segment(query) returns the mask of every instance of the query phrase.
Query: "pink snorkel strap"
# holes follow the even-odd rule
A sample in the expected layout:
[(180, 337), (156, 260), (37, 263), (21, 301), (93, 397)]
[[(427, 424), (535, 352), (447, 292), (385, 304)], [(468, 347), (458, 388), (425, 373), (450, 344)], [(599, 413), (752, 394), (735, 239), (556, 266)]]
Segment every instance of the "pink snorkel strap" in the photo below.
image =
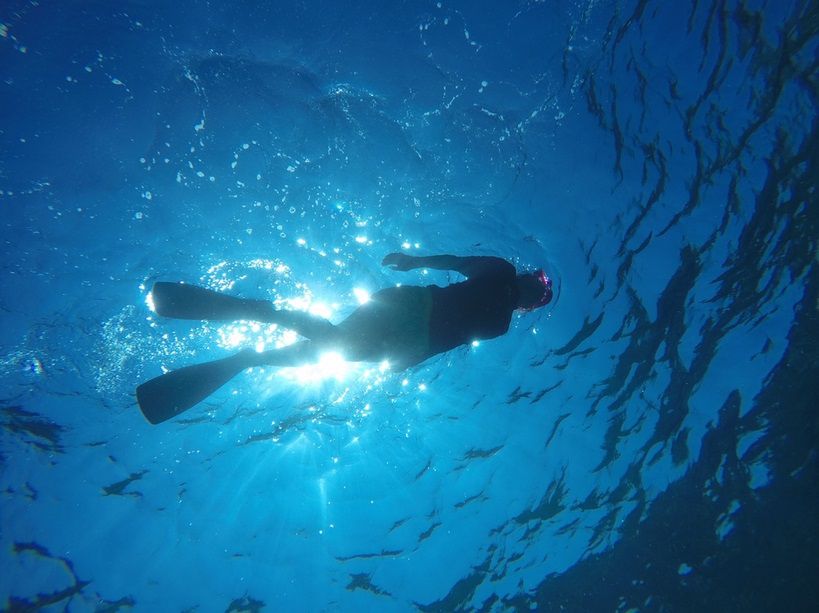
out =
[(553, 296), (552, 285), (552, 281), (545, 273), (542, 269), (538, 269), (534, 274), (544, 288), (543, 296), (537, 304), (536, 307), (544, 306), (550, 302)]

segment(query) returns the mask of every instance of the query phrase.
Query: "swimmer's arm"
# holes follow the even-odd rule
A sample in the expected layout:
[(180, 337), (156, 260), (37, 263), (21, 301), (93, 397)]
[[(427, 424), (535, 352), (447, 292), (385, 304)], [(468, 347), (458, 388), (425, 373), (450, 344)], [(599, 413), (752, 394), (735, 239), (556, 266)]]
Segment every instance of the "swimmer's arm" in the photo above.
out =
[(500, 258), (487, 256), (477, 256), (463, 257), (451, 255), (421, 256), (415, 256), (399, 253), (392, 253), (385, 257), (382, 264), (395, 270), (406, 271), (421, 268), (428, 268), (438, 270), (454, 270), (468, 277), (484, 272), (488, 272), (501, 266), (512, 266), (507, 261)]

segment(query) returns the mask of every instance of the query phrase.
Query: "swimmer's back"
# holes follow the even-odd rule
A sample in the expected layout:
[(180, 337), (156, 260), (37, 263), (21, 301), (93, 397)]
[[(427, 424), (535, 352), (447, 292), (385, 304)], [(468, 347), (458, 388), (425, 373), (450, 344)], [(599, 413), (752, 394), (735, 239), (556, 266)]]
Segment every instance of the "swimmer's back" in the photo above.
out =
[(431, 353), (443, 352), (474, 340), (491, 339), (506, 333), (518, 301), (518, 291), (516, 283), (516, 271), (513, 265), (499, 258), (483, 258), (483, 266), (465, 281), (443, 287), (429, 286), (432, 298), (432, 307), (429, 326), (429, 344)]

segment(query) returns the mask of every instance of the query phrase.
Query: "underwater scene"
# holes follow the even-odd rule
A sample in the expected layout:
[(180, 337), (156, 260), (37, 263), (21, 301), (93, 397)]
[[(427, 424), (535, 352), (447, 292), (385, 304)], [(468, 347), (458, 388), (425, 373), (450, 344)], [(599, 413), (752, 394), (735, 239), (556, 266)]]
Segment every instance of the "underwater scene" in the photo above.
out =
[[(0, 609), (7, 611), (630, 611), (814, 611), (819, 599), (819, 3), (812, 0), (353, 0), (349, 2), (257, 0), (3, 0), (0, 11)], [(502, 258), (505, 282), (470, 293), (487, 258)], [(155, 282), (175, 292), (202, 291), (172, 313), (156, 301)], [(338, 351), (286, 317), (324, 326)], [(388, 322), (372, 314), (385, 296), (398, 296)], [(538, 294), (527, 303), (524, 275)], [(505, 299), (491, 327), (484, 318)]]

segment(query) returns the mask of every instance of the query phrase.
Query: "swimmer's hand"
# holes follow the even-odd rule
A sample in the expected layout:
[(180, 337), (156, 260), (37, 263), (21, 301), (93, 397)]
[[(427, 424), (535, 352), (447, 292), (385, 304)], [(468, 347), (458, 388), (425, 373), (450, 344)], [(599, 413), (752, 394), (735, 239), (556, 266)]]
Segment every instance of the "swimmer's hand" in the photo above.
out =
[(402, 253), (389, 253), (382, 261), (382, 266), (386, 266), (393, 270), (400, 271), (407, 271), (415, 268), (415, 262), (416, 258)]

